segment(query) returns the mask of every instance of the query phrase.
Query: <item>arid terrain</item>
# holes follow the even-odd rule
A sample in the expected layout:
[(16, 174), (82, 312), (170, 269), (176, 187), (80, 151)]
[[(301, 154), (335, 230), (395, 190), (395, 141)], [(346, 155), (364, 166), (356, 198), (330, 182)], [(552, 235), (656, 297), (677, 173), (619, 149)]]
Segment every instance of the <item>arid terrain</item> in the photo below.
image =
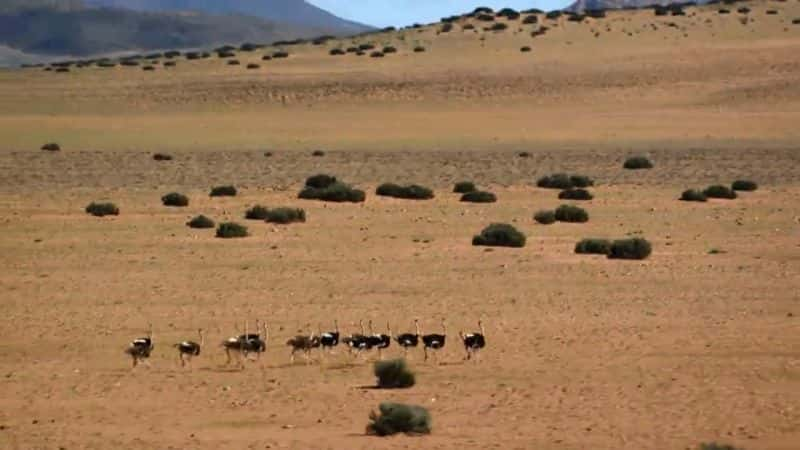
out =
[[(0, 449), (267, 449), (495, 448), (500, 449), (694, 449), (702, 442), (719, 441), (751, 450), (796, 450), (800, 441), (800, 63), (800, 1), (747, 3), (750, 14), (736, 13), (739, 4), (687, 9), (687, 17), (655, 17), (652, 10), (614, 12), (580, 23), (539, 20), (551, 29), (535, 39), (519, 20), (502, 32), (461, 30), (436, 34), (442, 24), (315, 46), (291, 46), (289, 59), (260, 61), (266, 50), (237, 54), (241, 66), (228, 66), (223, 60), (179, 61), (175, 68), (85, 68), (61, 74), (34, 69), (0, 71), (0, 403)], [(438, 332), (445, 317), (448, 341), (437, 366), (413, 350), (409, 364), (417, 374), (417, 386), (407, 390), (373, 390), (372, 352), (366, 360), (353, 358), (340, 346), (334, 355), (289, 364), (288, 338), (339, 323), (342, 333), (358, 332), (358, 321), (374, 320), (376, 331), (411, 332), (418, 317), (425, 333)], [(531, 218), (536, 211), (561, 205), (557, 191), (535, 187), (537, 178), (555, 172), (581, 173), (595, 179), (588, 223), (540, 225)], [(434, 419), (429, 436), (365, 437), (368, 412), (389, 399), (426, 406)], [(271, 331), (267, 352), (243, 370), (227, 367), (220, 342), (236, 333), (244, 319), (268, 321)], [(641, 262), (574, 254), (573, 245), (583, 237), (621, 238), (642, 235), (653, 244), (653, 255)], [(365, 204), (335, 204), (297, 199), (306, 176), (328, 172), (367, 191)], [(734, 199), (694, 203), (677, 201), (682, 190), (738, 180), (751, 178), (761, 186)], [(513, 224), (528, 236), (522, 249), (473, 247), (471, 237), (493, 221)], [(244, 210), (255, 205), (304, 207), (308, 222), (283, 226), (244, 220)], [(196, 214), (247, 224), (252, 235), (243, 239), (216, 239), (213, 230), (189, 229), (184, 223)], [(375, 197), (375, 186), (385, 181), (423, 184), (436, 190), (433, 201), (412, 201)], [(124, 348), (153, 324), (155, 347), (149, 366), (132, 368)], [(475, 331), (482, 317), (488, 344), (479, 363), (464, 360), (458, 330)], [(496, 204), (465, 204), (451, 190), (458, 180), (472, 180), (499, 196)], [(207, 342), (190, 369), (180, 367), (173, 343), (196, 338), (197, 327), (207, 330)], [(329, 56), (328, 50), (353, 41), (397, 46), (398, 54)], [(117, 203), (121, 215), (97, 219), (83, 212), (88, 203), (100, 200)], [(159, 197), (174, 190), (191, 197), (187, 208), (163, 207)], [(650, 156), (653, 170), (622, 170), (626, 156)], [(241, 191), (234, 198), (209, 198), (211, 186), (231, 183)], [(38, 150), (50, 141), (61, 144), (60, 153)], [(153, 152), (171, 153), (173, 161), (153, 161)], [(403, 354), (393, 345), (386, 356)]]

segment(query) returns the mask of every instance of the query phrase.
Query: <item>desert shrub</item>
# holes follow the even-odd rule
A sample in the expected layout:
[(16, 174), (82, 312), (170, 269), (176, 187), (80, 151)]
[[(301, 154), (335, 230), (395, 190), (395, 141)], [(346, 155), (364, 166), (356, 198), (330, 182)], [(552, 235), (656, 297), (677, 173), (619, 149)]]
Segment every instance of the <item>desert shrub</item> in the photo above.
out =
[(355, 53), (359, 51), (358, 47), (352, 46), (350, 48), (349, 46), (346, 50), (347, 53)]
[(606, 11), (602, 9), (589, 9), (591, 10), (586, 10), (585, 12), (587, 16), (596, 19), (606, 18)]
[(495, 12), (492, 8), (484, 6), (480, 6), (478, 7), (477, 7), (473, 10), (472, 15), (485, 14), (492, 14)]
[(479, 191), (475, 191), (469, 192), (463, 194), (460, 200), (461, 202), (484, 203), (493, 203), (497, 201), (497, 197), (494, 193), (483, 191)]
[(202, 56), (200, 52), (187, 52), (185, 55), (186, 59), (189, 60), (196, 60), (201, 58)]
[(234, 222), (226, 222), (219, 225), (216, 231), (216, 237), (221, 238), (240, 238), (248, 236), (247, 227)]
[(268, 217), (269, 209), (263, 206), (259, 205), (255, 205), (247, 210), (245, 213), (245, 218), (249, 220), (264, 220)]
[(442, 33), (448, 33), (452, 31), (453, 27), (452, 23), (448, 23), (450, 22), (443, 24), (439, 31)]
[(737, 198), (736, 192), (730, 188), (726, 186), (720, 185), (713, 185), (706, 188), (703, 192), (708, 198), (727, 199), (733, 199)]
[(520, 232), (512, 225), (500, 223), (494, 223), (482, 230), (480, 234), (473, 237), (472, 245), (477, 246), (492, 246), (513, 247), (520, 248), (525, 246), (526, 240), (526, 236)]
[(421, 53), (426, 51), (426, 48), (423, 46), (417, 46), (412, 50), (416, 53)]
[(303, 209), (295, 208), (281, 207), (268, 210), (265, 221), (270, 223), (287, 224), (297, 222), (306, 222), (306, 214)]
[(578, 242), (575, 246), (574, 252), (578, 254), (597, 254), (608, 255), (612, 244), (608, 239), (585, 238)]
[(98, 67), (105, 68), (111, 68), (116, 67), (116, 63), (109, 61), (102, 61), (98, 63)]
[(41, 150), (46, 151), (60, 151), (61, 149), (59, 144), (55, 143), (45, 143), (41, 148)]
[(385, 46), (382, 51), (385, 54), (396, 53), (397, 51), (396, 47), (392, 46)]
[(489, 13), (480, 13), (482, 14), (477, 14), (475, 17), (476, 20), (481, 21), (488, 22), (492, 22), (495, 20), (495, 16), (493, 14)]
[(305, 199), (310, 199), (334, 202), (354, 202), (352, 203), (364, 202), (366, 198), (365, 192), (340, 182), (336, 182), (323, 188), (318, 188), (311, 186), (304, 187), (299, 193), (298, 198)]
[(419, 406), (385, 402), (379, 405), (379, 413), (373, 412), (370, 413), (370, 422), (367, 426), (367, 433), (371, 435), (383, 436), (387, 436), (399, 433), (420, 434), (429, 434), (431, 430), (431, 418), (429, 412), (424, 408)]
[(754, 191), (758, 189), (758, 184), (750, 180), (737, 180), (732, 183), (732, 190), (737, 191)]
[(586, 16), (582, 14), (570, 13), (567, 20), (573, 22), (583, 22)]
[(374, 372), (377, 379), (377, 386), (384, 389), (403, 388), (408, 388), (414, 386), (415, 382), (415, 374), (408, 368), (405, 360), (401, 358), (387, 361), (376, 361), (374, 365)]
[(240, 62), (238, 60), (234, 59), (230, 60), (228, 60), (227, 64), (230, 65), (240, 65)]
[(250, 52), (254, 51), (260, 48), (262, 48), (262, 46), (257, 44), (251, 43), (243, 43), (239, 48), (239, 50), (243, 51)]
[(579, 188), (584, 188), (589, 187), (594, 185), (594, 181), (587, 176), (581, 175), (571, 175), (570, 180), (574, 187)]
[(538, 22), (538, 16), (534, 15), (530, 15), (524, 18), (522, 22), (524, 24), (537, 24)]
[(572, 205), (560, 205), (555, 211), (555, 219), (560, 222), (583, 223), (587, 222), (589, 219), (588, 213), (582, 208)]
[(234, 186), (228, 185), (223, 186), (217, 186), (212, 188), (209, 194), (210, 197), (237, 196), (237, 190)]
[(504, 23), (500, 22), (496, 23), (495, 23), (488, 29), (491, 31), (503, 31), (507, 29), (508, 25)]
[(321, 157), (325, 156), (325, 152), (321, 150), (316, 150), (312, 152), (311, 156), (316, 157)]
[(718, 10), (718, 14), (729, 14), (731, 10), (722, 8)]
[(580, 188), (575, 188), (571, 189), (562, 190), (558, 196), (559, 199), (574, 200), (592, 200), (593, 196), (588, 190)]
[(262, 55), (262, 61), (269, 61), (273, 59), (272, 56), (268, 55), (264, 55), (263, 57)]
[(146, 71), (155, 71), (155, 67), (151, 65), (147, 65), (141, 68), (143, 69), (141, 70)]
[(133, 67), (138, 66), (141, 64), (137, 61), (133, 60), (122, 60), (119, 65)]
[(748, 14), (751, 12), (750, 8), (746, 7), (741, 7), (737, 9), (737, 12), (741, 14)]
[(540, 210), (535, 213), (533, 217), (535, 221), (541, 224), (546, 225), (552, 224), (556, 222), (555, 212), (552, 210)]
[(331, 49), (329, 52), (330, 55), (333, 56), (345, 55), (346, 53), (343, 49), (339, 48), (333, 48), (335, 49)]
[(638, 260), (645, 259), (650, 255), (652, 250), (651, 245), (648, 241), (642, 238), (632, 238), (630, 239), (615, 240), (611, 245), (608, 255), (608, 259), (636, 259)]
[(792, 20), (792, 24), (796, 25), (800, 25), (800, 18), (797, 18)]
[(272, 57), (276, 59), (287, 58), (289, 57), (289, 53), (285, 51), (277, 51), (272, 54)]
[(222, 58), (223, 59), (228, 58), (232, 58), (236, 56), (236, 55), (234, 52), (230, 51), (219, 51), (221, 52), (217, 52), (217, 54), (218, 58)]
[(384, 183), (376, 188), (376, 195), (381, 196), (385, 196), (404, 199), (424, 200), (434, 198), (434, 194), (432, 190), (426, 187), (414, 184), (403, 186), (391, 183)]
[(531, 52), (531, 50), (532, 50), (530, 46), (524, 46), (520, 48), (520, 52), (526, 53), (527, 52)]
[(178, 64), (174, 61), (168, 61), (164, 63), (165, 68), (166, 67), (174, 67)]
[(181, 52), (176, 50), (172, 50), (164, 53), (164, 56), (167, 58), (174, 58), (180, 56), (181, 56)]
[(540, 178), (537, 182), (538, 187), (554, 189), (560, 189), (583, 188), (591, 186), (595, 183), (590, 178), (582, 175), (568, 175), (564, 173), (558, 173)]
[(310, 177), (306, 179), (305, 186), (314, 188), (323, 189), (328, 187), (336, 183), (337, 181), (336, 177), (325, 174), (319, 174)]
[(372, 51), (374, 52), (370, 53), (370, 57), (375, 58), (383, 58), (384, 56), (383, 52), (379, 51)]
[(261, 68), (259, 64), (251, 63), (247, 65), (246, 68), (250, 70), (257, 69)]
[(496, 14), (497, 17), (504, 17), (508, 19), (509, 20), (515, 20), (519, 18), (520, 14), (519, 12), (511, 8), (504, 8), (499, 11)]
[(724, 444), (720, 444), (714, 442), (710, 443), (701, 443), (698, 450), (743, 450), (743, 449), (735, 447), (731, 445)]
[(777, 15), (778, 13), (778, 11), (776, 10), (767, 10), (766, 13), (768, 15)]
[(638, 169), (649, 169), (653, 168), (652, 162), (647, 158), (643, 156), (637, 156), (628, 158), (625, 162), (623, 166), (625, 169), (629, 169), (633, 170)]
[(367, 51), (375, 49), (375, 45), (371, 43), (366, 43), (364, 44), (360, 44), (358, 47), (359, 50), (363, 51)]
[(165, 195), (161, 197), (162, 204), (165, 206), (181, 207), (185, 207), (189, 205), (189, 198), (185, 195), (176, 192), (172, 192)]
[(554, 11), (547, 12), (545, 15), (546, 18), (552, 20), (558, 19), (562, 15), (562, 11), (558, 10), (554, 10)]
[(475, 25), (471, 23), (467, 23), (463, 25), (462, 26), (462, 30), (466, 30), (465, 31), (469, 30), (473, 30), (475, 29)]
[(470, 192), (476, 191), (477, 190), (476, 186), (473, 182), (469, 181), (462, 181), (455, 183), (453, 191), (455, 193), (459, 193), (464, 194)]
[(688, 189), (683, 192), (680, 198), (681, 201), (704, 202), (708, 201), (707, 200), (707, 196), (701, 191), (693, 189)]
[(201, 229), (205, 229), (214, 228), (215, 224), (213, 220), (203, 215), (198, 215), (186, 223), (187, 226), (191, 228)]
[(92, 215), (97, 217), (101, 217), (109, 215), (119, 215), (119, 209), (114, 203), (106, 202), (100, 203), (96, 202), (92, 202), (85, 208), (85, 212)]
[(168, 154), (159, 153), (155, 153), (152, 158), (156, 161), (169, 161), (174, 160), (172, 156)]

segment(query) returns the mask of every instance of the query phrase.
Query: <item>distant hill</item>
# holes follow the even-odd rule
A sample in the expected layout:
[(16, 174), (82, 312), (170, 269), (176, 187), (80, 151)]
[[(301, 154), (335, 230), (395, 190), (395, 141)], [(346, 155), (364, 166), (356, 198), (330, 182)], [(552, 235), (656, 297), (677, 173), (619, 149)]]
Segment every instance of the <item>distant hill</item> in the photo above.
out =
[(140, 11), (195, 11), (211, 14), (238, 14), (257, 17), (271, 21), (289, 24), (314, 27), (327, 30), (333, 34), (354, 34), (369, 30), (371, 27), (340, 18), (303, 0), (83, 0), (88, 5), (130, 9)]

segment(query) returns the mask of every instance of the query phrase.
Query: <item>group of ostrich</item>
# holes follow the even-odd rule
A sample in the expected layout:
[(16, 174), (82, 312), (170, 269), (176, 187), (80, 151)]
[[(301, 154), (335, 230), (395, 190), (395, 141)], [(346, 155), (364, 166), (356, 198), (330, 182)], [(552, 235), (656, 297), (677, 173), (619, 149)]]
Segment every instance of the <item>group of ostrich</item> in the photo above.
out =
[[(360, 332), (353, 333), (347, 336), (341, 336), (337, 321), (334, 321), (334, 331), (323, 332), (319, 328), (318, 333), (311, 332), (306, 335), (298, 335), (288, 340), (285, 344), (291, 349), (290, 362), (294, 363), (296, 354), (301, 354), (308, 364), (311, 360), (311, 350), (320, 349), (323, 353), (331, 353), (340, 343), (347, 346), (349, 354), (355, 357), (366, 355), (370, 350), (375, 350), (379, 359), (383, 359), (383, 350), (390, 348), (393, 339), (407, 357), (410, 349), (422, 346), (426, 362), (430, 356), (438, 363), (438, 352), (446, 346), (447, 328), (445, 320), (441, 320), (442, 334), (423, 334), (418, 319), (414, 319), (415, 332), (404, 333), (394, 336), (387, 322), (387, 334), (375, 333), (371, 319), (368, 323), (369, 333), (365, 329), (363, 321), (359, 321)], [(266, 351), (269, 335), (269, 329), (267, 323), (256, 320), (254, 333), (248, 332), (246, 321), (244, 325), (244, 333), (230, 337), (220, 343), (227, 357), (226, 365), (230, 365), (235, 358), (240, 366), (244, 368), (244, 361), (253, 353), (257, 359)], [(131, 358), (134, 369), (139, 363), (146, 363), (154, 349), (153, 330), (150, 324), (147, 336), (133, 340), (125, 351)], [(486, 345), (483, 323), (479, 319), (478, 324), (479, 331), (470, 333), (458, 332), (465, 350), (464, 360), (478, 359), (479, 353)], [(174, 344), (182, 367), (191, 366), (192, 359), (199, 355), (205, 344), (205, 334), (203, 329), (198, 329), (199, 342), (188, 340)]]

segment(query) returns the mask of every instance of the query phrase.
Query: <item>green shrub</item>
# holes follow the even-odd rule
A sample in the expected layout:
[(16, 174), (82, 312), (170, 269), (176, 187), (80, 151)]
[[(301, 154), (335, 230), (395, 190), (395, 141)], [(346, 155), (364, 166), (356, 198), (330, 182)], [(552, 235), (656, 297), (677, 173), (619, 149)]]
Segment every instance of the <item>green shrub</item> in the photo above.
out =
[(652, 250), (651, 245), (648, 241), (642, 238), (633, 238), (631, 239), (615, 240), (611, 245), (608, 255), (608, 258), (613, 259), (636, 259), (640, 260), (646, 258), (650, 255)]
[(711, 185), (702, 192), (709, 198), (726, 199), (733, 199), (737, 198), (736, 192), (726, 186), (720, 185)]
[(237, 189), (233, 186), (228, 185), (224, 186), (217, 186), (212, 188), (210, 192), (209, 196), (214, 197), (233, 196), (237, 196)]
[(240, 238), (248, 236), (247, 227), (234, 222), (226, 222), (219, 225), (216, 231), (216, 237), (221, 238)]
[(86, 213), (90, 214), (94, 216), (101, 217), (108, 215), (119, 215), (119, 211), (118, 207), (114, 204), (109, 202), (102, 203), (92, 202), (85, 209)]
[(483, 191), (474, 191), (463, 194), (460, 201), (464, 202), (481, 203), (493, 203), (497, 201), (497, 197), (494, 193)]
[(571, 175), (570, 180), (574, 187), (579, 188), (584, 188), (589, 187), (594, 185), (594, 181), (587, 176), (581, 175)]
[(594, 185), (593, 181), (588, 177), (581, 175), (570, 175), (563, 173), (559, 173), (540, 178), (537, 182), (538, 187), (554, 189), (559, 189), (584, 188)]
[(578, 254), (595, 254), (608, 255), (612, 244), (609, 240), (601, 239), (590, 238), (586, 239), (583, 239), (576, 244), (574, 252)]
[(698, 450), (743, 450), (743, 449), (735, 447), (731, 445), (724, 444), (720, 444), (714, 442), (710, 443), (701, 443)]
[(402, 186), (391, 183), (384, 183), (376, 188), (376, 195), (381, 196), (385, 196), (403, 199), (411, 199), (420, 200), (431, 199), (435, 196), (431, 189), (422, 186), (411, 184), (413, 185)]
[(593, 195), (589, 191), (584, 189), (578, 188), (577, 189), (573, 188), (574, 189), (567, 189), (560, 192), (558, 196), (559, 199), (574, 200), (593, 200)]
[(584, 223), (589, 221), (589, 215), (585, 210), (579, 207), (571, 205), (560, 205), (555, 211), (555, 219), (561, 222)]
[(215, 224), (213, 220), (203, 215), (198, 215), (186, 223), (187, 226), (191, 228), (203, 229), (214, 228)]
[(556, 219), (555, 212), (551, 210), (540, 210), (535, 213), (533, 217), (535, 221), (541, 224), (547, 225), (555, 223)]
[(749, 180), (737, 180), (732, 183), (732, 190), (737, 191), (757, 191), (758, 187), (757, 183)]
[(165, 206), (181, 207), (185, 207), (189, 205), (189, 198), (185, 195), (176, 192), (172, 192), (165, 195), (161, 197), (162, 204)]
[(653, 168), (652, 162), (647, 158), (643, 156), (635, 156), (627, 159), (624, 163), (623, 167), (626, 169), (636, 170), (637, 169), (649, 169)]
[(429, 412), (424, 408), (419, 406), (385, 402), (379, 405), (379, 413), (373, 412), (370, 413), (370, 422), (367, 427), (367, 433), (371, 435), (383, 436), (387, 436), (399, 433), (422, 434), (429, 434), (431, 430), (431, 418)]
[(323, 189), (328, 187), (332, 185), (337, 182), (336, 177), (324, 174), (319, 174), (310, 177), (306, 179), (305, 186), (314, 188)]
[(267, 211), (265, 220), (270, 223), (287, 224), (295, 222), (306, 222), (306, 215), (304, 209), (282, 207), (280, 208), (275, 208)]
[(692, 189), (688, 189), (683, 192), (680, 198), (681, 201), (704, 202), (708, 201), (706, 195), (702, 192), (698, 190)]
[(526, 237), (514, 227), (508, 224), (494, 223), (482, 230), (480, 234), (473, 237), (472, 245), (477, 246), (490, 246), (513, 247), (520, 248), (525, 246), (526, 241)]
[(350, 186), (340, 182), (337, 182), (323, 188), (316, 188), (312, 186), (307, 186), (299, 193), (298, 198), (305, 199), (310, 199), (334, 202), (364, 202), (366, 198), (365, 192), (361, 190), (355, 189)]
[(55, 143), (45, 143), (41, 148), (41, 150), (48, 151), (60, 151), (61, 149), (59, 144)]
[(266, 207), (259, 205), (255, 205), (246, 211), (245, 218), (249, 220), (265, 220), (268, 216), (269, 211)]
[(384, 361), (376, 361), (374, 365), (374, 372), (377, 379), (377, 383), (378, 387), (386, 389), (399, 388), (408, 388), (414, 386), (415, 382), (415, 376), (413, 372), (409, 370), (404, 359), (399, 359)]
[(455, 193), (459, 193), (464, 194), (470, 192), (476, 191), (477, 190), (476, 186), (473, 182), (469, 181), (463, 181), (455, 183), (453, 191)]

